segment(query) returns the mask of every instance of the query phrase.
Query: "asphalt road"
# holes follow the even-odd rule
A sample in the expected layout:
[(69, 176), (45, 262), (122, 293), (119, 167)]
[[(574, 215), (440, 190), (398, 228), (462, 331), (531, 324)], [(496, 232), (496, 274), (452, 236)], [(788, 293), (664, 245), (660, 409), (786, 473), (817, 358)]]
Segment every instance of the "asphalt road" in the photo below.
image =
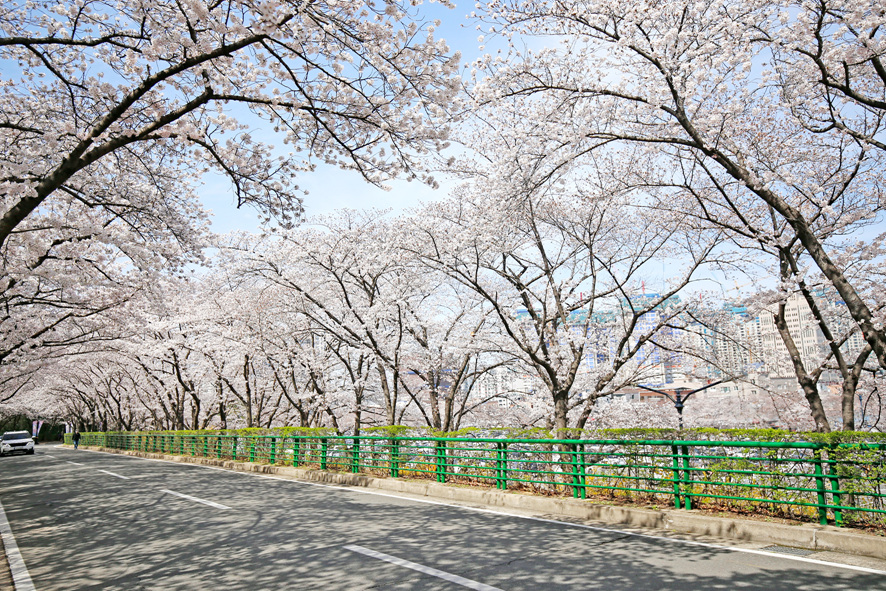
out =
[(721, 549), (669, 539), (519, 517), (294, 481), (196, 466), (41, 445), (36, 455), (0, 458), (0, 502), (35, 588), (40, 591), (94, 589), (109, 590), (320, 589), (549, 590), (676, 590), (723, 589), (886, 590), (886, 574), (792, 559), (778, 555)]

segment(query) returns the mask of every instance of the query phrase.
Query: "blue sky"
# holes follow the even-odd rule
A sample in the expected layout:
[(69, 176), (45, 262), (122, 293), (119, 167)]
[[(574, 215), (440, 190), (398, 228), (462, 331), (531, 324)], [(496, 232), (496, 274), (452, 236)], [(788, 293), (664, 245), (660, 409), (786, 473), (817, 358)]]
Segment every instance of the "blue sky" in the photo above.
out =
[[(390, 183), (391, 191), (385, 191), (364, 181), (360, 175), (352, 171), (346, 171), (327, 165), (321, 165), (314, 172), (299, 179), (299, 186), (308, 190), (304, 203), (306, 217), (328, 213), (340, 208), (365, 209), (389, 209), (400, 212), (424, 202), (443, 198), (452, 182), (441, 182), (441, 189), (435, 190), (419, 182), (400, 180)], [(204, 185), (197, 190), (205, 206), (212, 211), (212, 231), (222, 233), (238, 230), (256, 231), (259, 227), (259, 217), (255, 210), (248, 206), (237, 209), (235, 199), (227, 181), (220, 176), (212, 175), (204, 179)]]

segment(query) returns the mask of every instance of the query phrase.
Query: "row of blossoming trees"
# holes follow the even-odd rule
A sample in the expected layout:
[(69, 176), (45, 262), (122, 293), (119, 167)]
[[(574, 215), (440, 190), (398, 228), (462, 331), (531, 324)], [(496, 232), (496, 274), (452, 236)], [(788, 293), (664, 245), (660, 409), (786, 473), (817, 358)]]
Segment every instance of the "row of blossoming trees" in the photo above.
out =
[[(324, 426), (355, 432), (367, 425), (419, 424), (447, 431), (474, 424), (523, 424), (584, 428), (628, 409), (598, 402), (630, 384), (655, 382), (664, 355), (698, 359), (704, 376), (730, 377), (712, 340), (752, 347), (718, 312), (724, 280), (756, 283), (751, 305), (772, 315), (802, 397), (786, 409), (819, 430), (856, 427), (857, 399), (877, 394), (877, 376), (886, 366), (882, 289), (883, 125), (886, 102), (882, 5), (869, 1), (489, 1), (472, 17), (495, 49), (461, 72), (458, 59), (413, 2), (261, 1), (111, 3), (82, 0), (72, 4), (9, 1), (0, 11), (0, 49), (7, 64), (0, 87), (2, 306), (0, 321), (0, 403), (72, 418), (91, 429)], [(396, 217), (368, 210), (303, 219), (296, 181), (319, 162), (355, 171), (372, 184), (403, 176), (435, 184), (428, 170), (441, 169), (461, 181), (448, 197)], [(200, 179), (209, 170), (228, 177), (239, 205), (257, 207), (268, 220), (264, 233), (210, 237), (197, 196)], [(803, 297), (825, 345), (809, 351), (789, 329), (787, 297)], [(840, 416), (830, 416), (822, 401), (822, 381), (836, 377), (842, 389)], [(483, 386), (505, 370), (530, 378), (508, 391)], [(259, 135), (295, 147), (290, 154), (256, 139)], [(822, 292), (837, 294), (841, 306), (821, 306)], [(211, 246), (210, 269), (191, 273)], [(641, 422), (670, 420), (661, 409)], [(845, 346), (860, 333), (863, 347)]]

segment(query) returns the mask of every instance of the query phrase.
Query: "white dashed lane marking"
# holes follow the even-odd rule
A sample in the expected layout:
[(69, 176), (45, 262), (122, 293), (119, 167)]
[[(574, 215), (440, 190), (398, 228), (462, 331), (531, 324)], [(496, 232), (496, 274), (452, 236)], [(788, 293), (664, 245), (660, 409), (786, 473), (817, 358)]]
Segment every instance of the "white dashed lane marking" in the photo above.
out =
[(161, 492), (169, 494), (185, 499), (200, 503), (219, 509), (230, 509), (230, 507), (214, 502), (169, 490), (164, 489), (159, 492)]
[(448, 581), (476, 591), (502, 591), (501, 589), (430, 567), (393, 556), (355, 545), (344, 546), (345, 549), (387, 562)]

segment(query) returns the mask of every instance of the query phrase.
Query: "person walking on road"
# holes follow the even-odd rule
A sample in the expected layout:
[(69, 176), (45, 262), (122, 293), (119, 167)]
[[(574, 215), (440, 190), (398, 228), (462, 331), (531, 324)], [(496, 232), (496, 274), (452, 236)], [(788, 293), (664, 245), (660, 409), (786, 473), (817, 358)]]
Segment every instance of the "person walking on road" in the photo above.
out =
[(78, 449), (80, 438), (81, 437), (79, 431), (75, 430), (72, 436), (72, 440), (74, 445), (74, 450)]

